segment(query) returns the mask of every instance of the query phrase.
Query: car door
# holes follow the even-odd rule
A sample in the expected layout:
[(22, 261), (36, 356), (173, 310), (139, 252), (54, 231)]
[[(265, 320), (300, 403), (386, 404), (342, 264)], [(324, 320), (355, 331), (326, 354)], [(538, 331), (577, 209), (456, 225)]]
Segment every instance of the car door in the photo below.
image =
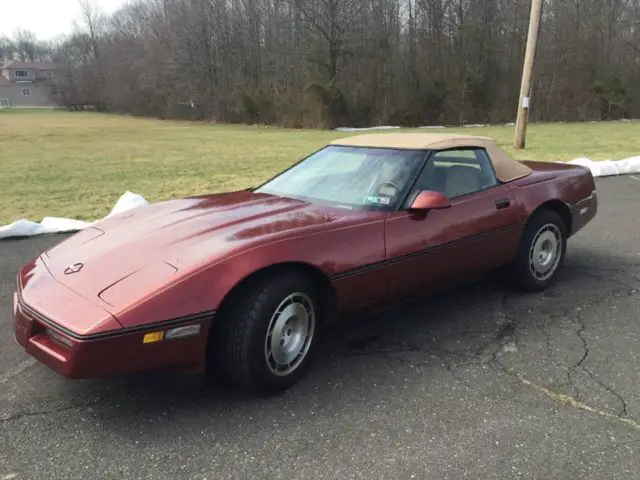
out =
[(413, 213), (405, 210), (387, 214), (385, 230), (388, 288), (390, 299), (397, 300), (415, 296), (429, 290), (506, 263), (514, 256), (523, 227), (522, 214), (508, 185), (500, 184), (496, 179), (488, 153), (483, 149), (468, 148), (443, 151), (434, 153), (416, 181), (415, 190), (434, 190), (446, 194), (451, 202), (451, 207), (443, 210), (432, 210), (425, 214)]

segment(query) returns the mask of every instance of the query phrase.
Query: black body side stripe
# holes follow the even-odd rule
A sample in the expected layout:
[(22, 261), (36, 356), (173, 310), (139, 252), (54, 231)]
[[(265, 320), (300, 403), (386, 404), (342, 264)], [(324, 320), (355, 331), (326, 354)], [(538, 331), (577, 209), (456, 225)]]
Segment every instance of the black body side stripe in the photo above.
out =
[(470, 236), (450, 242), (438, 245), (397, 257), (377, 262), (336, 274), (330, 277), (333, 280), (340, 280), (349, 277), (359, 275), (363, 273), (390, 265), (406, 261), (414, 258), (444, 250), (486, 238), (520, 228), (526, 226), (526, 220), (512, 225), (480, 234)]
[[(203, 320), (211, 319), (215, 316), (216, 310), (202, 312), (182, 317), (116, 330), (86, 335), (81, 335), (59, 325), (25, 304), (20, 295), (19, 302), (19, 308), (36, 320), (75, 339), (87, 341), (126, 335), (135, 333), (175, 327), (185, 323)], [(471, 236), (390, 259), (366, 265), (331, 276), (331, 280), (338, 280), (361, 274), (373, 270), (453, 247), (475, 241), (522, 227), (526, 224), (526, 220), (512, 225), (481, 234)]]
[(213, 318), (215, 314), (215, 310), (203, 312), (183, 317), (150, 323), (148, 324), (125, 328), (117, 330), (86, 335), (81, 335), (61, 326), (47, 318), (24, 303), (20, 302), (19, 307), (28, 315), (32, 317), (39, 322), (43, 323), (77, 340), (93, 340), (121, 336), (135, 333), (175, 327), (185, 323)]

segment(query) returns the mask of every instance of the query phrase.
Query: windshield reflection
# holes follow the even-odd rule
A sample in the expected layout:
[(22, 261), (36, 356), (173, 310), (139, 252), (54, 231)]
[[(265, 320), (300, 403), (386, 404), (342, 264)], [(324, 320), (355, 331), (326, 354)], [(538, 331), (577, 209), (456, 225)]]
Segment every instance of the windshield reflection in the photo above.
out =
[(297, 198), (351, 208), (383, 210), (393, 209), (406, 193), (412, 182), (426, 154), (424, 151), (332, 146), (325, 147), (255, 190), (255, 193), (264, 193), (286, 197)]

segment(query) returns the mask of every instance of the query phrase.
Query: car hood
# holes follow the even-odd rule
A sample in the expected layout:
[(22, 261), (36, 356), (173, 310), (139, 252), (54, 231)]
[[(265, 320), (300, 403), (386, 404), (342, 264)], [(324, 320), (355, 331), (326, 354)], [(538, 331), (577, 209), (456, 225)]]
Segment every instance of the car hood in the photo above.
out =
[[(371, 213), (329, 207), (298, 200), (245, 191), (173, 200), (139, 207), (129, 212), (111, 217), (80, 232), (43, 254), (42, 259), (51, 273), (60, 283), (89, 299), (98, 300), (114, 307), (121, 307), (135, 297), (153, 291), (205, 262), (213, 263), (258, 244), (293, 235), (362, 222)], [(135, 274), (139, 281), (134, 282), (141, 291), (115, 295), (109, 290), (120, 281)]]

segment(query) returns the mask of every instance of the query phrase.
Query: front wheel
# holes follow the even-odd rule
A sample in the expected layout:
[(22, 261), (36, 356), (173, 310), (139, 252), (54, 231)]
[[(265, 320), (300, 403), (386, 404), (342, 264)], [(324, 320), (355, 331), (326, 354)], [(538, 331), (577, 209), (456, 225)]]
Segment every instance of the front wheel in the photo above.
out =
[(522, 289), (535, 292), (541, 291), (549, 287), (555, 280), (559, 271), (563, 265), (567, 246), (567, 229), (559, 214), (551, 210), (544, 210), (535, 214), (530, 220), (526, 227), (515, 259), (511, 267), (511, 279)]
[(216, 322), (220, 322), (212, 333), (213, 353), (224, 376), (233, 384), (242, 388), (265, 393), (274, 393), (291, 387), (301, 379), (309, 364), (313, 350), (317, 342), (319, 322), (322, 314), (320, 296), (315, 284), (305, 275), (293, 271), (274, 274), (248, 285), (237, 294)]

